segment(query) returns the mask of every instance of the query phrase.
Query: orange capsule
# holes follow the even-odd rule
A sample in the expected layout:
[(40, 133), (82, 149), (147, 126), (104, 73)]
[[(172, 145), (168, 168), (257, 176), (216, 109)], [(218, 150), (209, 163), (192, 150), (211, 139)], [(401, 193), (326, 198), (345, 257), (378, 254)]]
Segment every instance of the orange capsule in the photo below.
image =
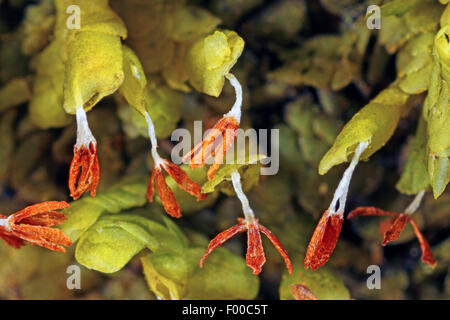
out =
[(327, 263), (336, 245), (342, 228), (343, 220), (344, 220), (342, 216), (338, 214), (330, 214), (328, 210), (325, 211), (316, 227), (308, 246), (304, 264), (305, 269), (311, 268), (311, 270), (315, 270)]
[(296, 300), (318, 300), (318, 299), (308, 287), (304, 284), (293, 284), (291, 285), (290, 286), (290, 290), (292, 294)]
[(204, 199), (209, 195), (201, 193), (201, 186), (190, 179), (186, 173), (179, 167), (168, 160), (160, 157), (157, 151), (157, 140), (154, 125), (149, 114), (145, 112), (145, 117), (148, 127), (149, 138), (150, 138), (152, 144), (151, 153), (155, 164), (147, 188), (146, 196), (149, 202), (153, 202), (154, 186), (156, 180), (156, 187), (163, 206), (168, 214), (173, 217), (178, 218), (182, 217), (180, 207), (173, 193), (168, 186), (164, 177), (162, 170), (165, 170), (175, 181), (182, 189), (196, 197), (198, 202), (199, 201)]
[(384, 246), (389, 242), (397, 240), (406, 225), (407, 221), (411, 224), (418, 239), (421, 247), (422, 254), (421, 261), (434, 267), (437, 263), (434, 257), (429, 244), (425, 237), (420, 231), (414, 219), (409, 215), (411, 214), (385, 211), (374, 207), (358, 207), (348, 215), (348, 219), (350, 219), (359, 216), (390, 216), (395, 218), (387, 222), (383, 221), (380, 226), (381, 226), (384, 232), (384, 236), (382, 244)]
[(95, 196), (100, 177), (100, 171), (96, 148), (96, 144), (91, 142), (86, 148), (86, 146), (74, 147), (74, 156), (71, 163), (69, 171), (69, 186), (70, 194), (76, 201), (84, 192), (90, 191), (91, 197)]
[(88, 124), (86, 114), (83, 108), (78, 108), (76, 113), (77, 125), (77, 141), (74, 147), (74, 155), (70, 167), (68, 184), (71, 195), (75, 201), (85, 192), (90, 191), (91, 196), (95, 197), (100, 177), (100, 171), (97, 153), (97, 143), (90, 130)]
[(203, 167), (210, 158), (214, 157), (214, 161), (208, 171), (207, 175), (209, 180), (213, 179), (217, 171), (222, 163), (226, 153), (233, 144), (240, 124), (242, 101), (242, 88), (236, 77), (233, 74), (229, 73), (224, 76), (228, 79), (235, 90), (236, 96), (236, 100), (230, 111), (226, 114), (216, 123), (203, 140), (199, 143), (187, 154), (183, 158), (183, 162), (189, 162), (191, 168), (196, 168)]
[(182, 189), (194, 196), (197, 197), (197, 202), (204, 199), (209, 195), (201, 193), (201, 186), (195, 182), (191, 180), (183, 170), (165, 158), (161, 163), (156, 165), (152, 171), (152, 174), (147, 187), (147, 198), (149, 202), (153, 202), (154, 186), (156, 179), (156, 187), (163, 206), (168, 214), (173, 217), (178, 218), (182, 217), (180, 207), (173, 193), (168, 186), (162, 171), (164, 169), (175, 181)]
[(0, 237), (9, 245), (15, 248), (19, 248), (24, 245), (24, 240), (34, 245), (38, 245), (56, 251), (65, 252), (64, 246), (70, 246), (73, 242), (61, 230), (52, 228), (53, 226), (58, 225), (65, 221), (66, 217), (63, 213), (54, 211), (67, 208), (71, 205), (63, 201), (49, 201), (30, 206), (8, 217), (0, 215)]
[(257, 219), (250, 221), (240, 218), (238, 220), (238, 224), (220, 233), (213, 239), (211, 241), (204, 255), (200, 261), (200, 267), (203, 267), (203, 264), (206, 259), (212, 252), (212, 251), (235, 235), (239, 233), (247, 231), (247, 247), (246, 262), (256, 275), (260, 273), (266, 260), (262, 244), (262, 240), (260, 234), (260, 232), (264, 233), (269, 239), (282, 256), (284, 260), (289, 273), (292, 274), (292, 265), (287, 253), (277, 238), (266, 228), (260, 224)]
[(214, 162), (208, 171), (208, 180), (212, 179), (222, 163), (225, 155), (228, 150), (233, 144), (239, 125), (239, 121), (233, 116), (223, 116), (208, 133), (204, 139), (204, 140), (199, 143), (187, 154), (183, 158), (183, 162), (189, 161), (190, 167), (195, 168), (203, 167), (210, 158), (214, 156)]

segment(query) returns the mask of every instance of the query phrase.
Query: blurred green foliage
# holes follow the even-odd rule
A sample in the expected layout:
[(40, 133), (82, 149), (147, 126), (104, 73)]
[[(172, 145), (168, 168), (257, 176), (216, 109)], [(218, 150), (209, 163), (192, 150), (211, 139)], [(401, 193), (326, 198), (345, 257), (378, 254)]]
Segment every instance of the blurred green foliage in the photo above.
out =
[[(66, 255), (28, 246), (18, 251), (0, 244), (0, 299), (237, 299), (272, 298), (293, 299), (288, 285), (305, 283), (319, 299), (449, 299), (450, 194), (447, 187), (450, 177), (450, 90), (450, 6), (446, 0), (344, 0), (247, 0), (109, 0), (41, 0), (29, 5), (23, 1), (3, 0), (0, 18), (0, 212), (7, 215), (32, 203), (48, 200), (68, 200), (67, 173), (72, 156), (76, 127), (72, 114), (81, 104), (88, 112), (89, 124), (98, 142), (101, 178), (97, 197), (83, 197), (65, 211), (69, 219), (60, 227), (75, 242)], [(163, 213), (159, 199), (149, 205), (144, 194), (153, 164), (150, 159), (146, 124), (142, 115), (147, 110), (154, 121), (161, 155), (169, 157), (173, 144), (167, 139), (176, 127), (192, 128), (193, 120), (203, 120), (205, 130), (230, 108), (236, 96), (223, 76), (231, 70), (242, 83), (244, 94), (243, 128), (279, 128), (280, 171), (274, 176), (259, 176), (261, 164), (249, 159), (244, 165), (230, 164), (221, 167), (213, 180), (207, 182), (205, 170), (183, 167), (192, 179), (202, 185), (209, 197), (201, 202), (179, 189), (171, 177), (165, 178), (181, 206), (184, 218), (174, 221)], [(370, 141), (352, 182), (349, 194), (349, 210), (363, 204), (400, 212), (420, 189), (428, 191), (415, 218), (431, 245), (439, 265), (433, 270), (419, 262), (420, 251), (412, 231), (406, 228), (399, 241), (382, 249), (378, 218), (347, 222), (340, 240), (327, 266), (314, 272), (303, 270), (303, 259), (316, 220), (327, 207), (344, 168), (341, 164), (350, 160), (358, 142)], [(212, 236), (234, 224), (242, 210), (229, 181), (229, 173), (238, 167), (243, 179), (243, 186), (258, 219), (278, 237), (295, 264), (292, 277), (284, 271), (283, 261), (265, 238), (267, 264), (258, 279), (245, 264), (245, 240), (233, 239), (210, 255), (203, 268), (197, 264)], [(367, 267), (373, 264), (382, 266), (382, 290), (366, 289)], [(82, 290), (66, 289), (67, 266), (81, 263)], [(366, 25), (366, 8), (373, 4), (381, 5), (381, 30), (369, 30)], [(81, 29), (69, 30), (66, 26), (68, 4), (81, 6)], [(6, 12), (13, 9), (21, 11), (21, 21), (12, 21)]]

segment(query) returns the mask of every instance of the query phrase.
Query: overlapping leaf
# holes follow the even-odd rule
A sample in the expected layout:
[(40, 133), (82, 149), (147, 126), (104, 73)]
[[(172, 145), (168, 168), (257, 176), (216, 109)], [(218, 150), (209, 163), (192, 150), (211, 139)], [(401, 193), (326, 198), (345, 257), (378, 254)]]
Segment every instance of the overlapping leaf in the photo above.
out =
[(217, 249), (210, 257), (207, 263), (200, 269), (198, 262), (204, 253), (207, 242), (203, 237), (196, 236), (197, 240), (192, 241), (190, 246), (181, 252), (162, 249), (141, 258), (147, 282), (151, 290), (159, 297), (163, 299), (252, 299), (256, 296), (259, 285), (258, 278), (253, 276), (242, 258), (222, 248)]
[(382, 8), (382, 22), (383, 26), (380, 30), (380, 41), (386, 48), (389, 53), (394, 53), (404, 44), (410, 39), (420, 34), (435, 31), (438, 25), (444, 7), (435, 0), (412, 1), (396, 0), (386, 4), (386, 8)]
[(305, 44), (298, 48), (285, 54), (284, 59), (287, 62), (281, 67), (272, 72), (268, 75), (268, 79), (291, 85), (309, 85), (318, 88), (330, 88), (333, 90), (337, 90), (341, 89), (353, 81), (359, 79), (362, 60), (370, 34), (369, 30), (360, 20), (353, 28), (341, 35), (319, 35), (308, 40)]
[(326, 267), (315, 271), (305, 270), (303, 266), (294, 264), (294, 271), (292, 276), (289, 276), (287, 272), (284, 273), (280, 287), (280, 299), (285, 300), (295, 300), (290, 290), (290, 284), (301, 284), (306, 285), (319, 300), (350, 300), (350, 294), (340, 277), (330, 269)]
[(130, 106), (136, 110), (131, 110), (127, 105), (121, 104), (119, 108), (119, 115), (124, 123), (124, 127), (126, 131), (130, 136), (134, 137), (138, 134), (148, 137), (148, 129), (144, 117), (145, 112), (147, 111), (155, 124), (156, 135), (160, 138), (168, 137), (174, 129), (181, 116), (182, 98), (181, 94), (159, 83), (157, 79), (148, 82), (143, 68), (139, 59), (136, 55), (130, 48), (123, 46), (124, 61), (123, 62), (125, 78), (123, 83), (119, 90)]
[(324, 155), (319, 165), (319, 173), (324, 174), (332, 167), (348, 160), (358, 144), (362, 142), (370, 142), (367, 150), (363, 152), (361, 159), (365, 160), (384, 145), (392, 135), (402, 114), (402, 110), (409, 96), (402, 91), (394, 84), (379, 94), (368, 104), (352, 117), (339, 134), (330, 150)]
[(103, 213), (117, 213), (134, 207), (143, 206), (147, 201), (145, 195), (148, 177), (144, 176), (132, 176), (126, 178), (106, 191), (98, 194), (95, 198), (85, 197), (73, 203), (70, 208), (66, 209), (65, 213), (68, 217), (64, 224), (60, 225), (63, 232), (70, 237), (74, 243), (90, 226), (94, 224)]
[(216, 187), (223, 192), (229, 195), (235, 195), (234, 189), (231, 183), (231, 174), (233, 171), (240, 170), (244, 193), (259, 181), (260, 171), (261, 166), (260, 161), (266, 158), (266, 155), (255, 154), (244, 157), (246, 158), (237, 156), (235, 163), (224, 163), (215, 175), (213, 179), (208, 181), (203, 184), (202, 189), (202, 193), (210, 193), (214, 191)]
[[(64, 109), (71, 114), (75, 114), (77, 108), (82, 107), (87, 111), (104, 97), (116, 91), (124, 80), (122, 49), (121, 39), (126, 38), (127, 34), (126, 28), (122, 21), (110, 8), (107, 0), (80, 0), (77, 4), (80, 9), (80, 29), (68, 29), (63, 27), (66, 31), (58, 30), (62, 37), (65, 33), (66, 55), (64, 61), (65, 65), (64, 86)], [(57, 1), (58, 21), (67, 19), (66, 9), (73, 3), (69, 0)], [(62, 26), (57, 22), (57, 28)]]
[(416, 134), (412, 143), (410, 152), (401, 177), (396, 186), (399, 191), (406, 194), (416, 194), (428, 187), (429, 183), (429, 178), (426, 163), (426, 149), (427, 141), (426, 124), (425, 120), (421, 117), (418, 126)]
[(163, 214), (155, 213), (151, 210), (141, 209), (140, 211), (136, 210), (131, 214), (110, 215), (102, 217), (85, 232), (80, 238), (77, 245), (75, 255), (78, 262), (90, 268), (101, 272), (108, 273), (116, 272), (125, 266), (131, 258), (145, 248), (147, 248), (153, 252), (157, 252), (164, 248), (170, 251), (178, 252), (187, 246), (187, 241), (181, 232), (170, 219)]
[(442, 194), (450, 180), (450, 134), (449, 136), (450, 128), (450, 43), (449, 39), (450, 31), (450, 25), (446, 25), (437, 33), (434, 42), (434, 63), (431, 78), (431, 82), (427, 97), (424, 103), (423, 114), (427, 122), (427, 132), (428, 136), (427, 153), (427, 159), (428, 173), (435, 198)]
[(206, 94), (217, 97), (219, 96), (225, 81), (224, 77), (236, 63), (244, 48), (244, 41), (235, 31), (226, 30), (216, 31), (212, 34), (200, 39), (196, 41), (188, 51), (186, 61), (186, 70), (189, 77), (189, 81), (195, 89)]

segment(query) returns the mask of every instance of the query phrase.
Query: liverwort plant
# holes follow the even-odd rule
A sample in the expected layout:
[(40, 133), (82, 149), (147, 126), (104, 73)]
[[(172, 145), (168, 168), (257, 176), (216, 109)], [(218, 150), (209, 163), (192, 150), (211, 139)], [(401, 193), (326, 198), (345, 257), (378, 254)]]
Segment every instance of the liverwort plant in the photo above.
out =
[(151, 152), (154, 163), (154, 167), (148, 185), (146, 194), (149, 202), (153, 202), (153, 198), (155, 179), (158, 194), (165, 209), (168, 214), (173, 217), (178, 218), (182, 216), (179, 204), (178, 204), (173, 193), (168, 186), (162, 172), (163, 169), (171, 176), (182, 189), (196, 197), (198, 201), (204, 199), (209, 195), (201, 193), (201, 186), (190, 179), (184, 171), (176, 165), (166, 159), (161, 158), (157, 151), (157, 140), (153, 123), (148, 113), (146, 111), (145, 117), (148, 127), (148, 131), (151, 143)]
[(231, 173), (232, 183), (235, 191), (242, 205), (244, 218), (238, 218), (238, 224), (220, 233), (213, 239), (211, 241), (205, 253), (200, 261), (200, 266), (202, 267), (205, 260), (212, 252), (216, 248), (238, 233), (247, 232), (247, 245), (246, 262), (256, 275), (260, 273), (266, 260), (262, 244), (260, 232), (264, 233), (269, 239), (282, 256), (284, 260), (289, 273), (292, 274), (292, 265), (287, 253), (275, 235), (270, 232), (267, 228), (260, 224), (249, 204), (248, 198), (247, 198), (242, 189), (241, 178), (237, 170)]
[(214, 156), (214, 162), (209, 169), (207, 174), (209, 181), (213, 179), (215, 174), (222, 163), (227, 151), (233, 144), (241, 120), (242, 98), (242, 88), (236, 77), (233, 74), (229, 73), (224, 76), (228, 79), (235, 90), (236, 98), (235, 102), (230, 111), (223, 116), (212, 128), (204, 139), (199, 143), (187, 154), (183, 158), (183, 162), (188, 161), (189, 160), (191, 168), (199, 168), (203, 167), (208, 159)]
[(0, 237), (10, 246), (18, 249), (23, 246), (25, 241), (33, 245), (41, 246), (51, 250), (65, 252), (64, 246), (71, 246), (72, 242), (69, 237), (65, 235), (62, 231), (51, 227), (61, 224), (67, 219), (63, 213), (56, 211), (70, 207), (69, 204), (63, 201), (48, 201), (27, 207), (7, 217), (0, 213)]
[(352, 175), (360, 159), (362, 153), (366, 150), (369, 145), (369, 142), (361, 142), (357, 147), (349, 166), (344, 173), (342, 178), (337, 187), (330, 205), (328, 209), (323, 214), (315, 230), (308, 246), (306, 256), (304, 261), (304, 265), (306, 269), (310, 267), (313, 271), (318, 268), (327, 263), (337, 243), (342, 227), (344, 216), (345, 205)]
[(380, 224), (380, 230), (384, 237), (382, 244), (383, 247), (390, 242), (397, 240), (406, 225), (408, 221), (413, 228), (417, 238), (418, 238), (422, 252), (422, 256), (421, 258), (422, 262), (426, 263), (434, 267), (437, 263), (434, 257), (428, 242), (418, 227), (417, 223), (411, 216), (419, 207), (425, 193), (425, 190), (421, 190), (415, 197), (408, 207), (402, 213), (385, 211), (375, 207), (358, 207), (349, 214), (347, 218), (349, 219), (360, 216), (390, 216), (394, 218)]
[[(337, 278), (325, 265), (333, 253), (342, 230), (350, 183), (364, 185), (364, 199), (370, 199), (380, 186), (402, 171), (397, 190), (415, 198), (403, 212), (390, 212), (370, 205), (353, 209), (347, 217), (385, 216), (390, 218), (380, 224), (383, 246), (399, 239), (409, 221), (421, 246), (423, 262), (435, 267), (436, 261), (432, 248), (413, 217), (424, 197), (442, 197), (435, 208), (426, 201), (422, 210), (429, 209), (431, 228), (447, 228), (446, 221), (434, 222), (445, 215), (450, 177), (450, 5), (448, 0), (385, 0), (381, 9), (383, 28), (374, 33), (367, 29), (363, 16), (356, 20), (338, 2), (320, 1), (321, 10), (340, 16), (343, 23), (332, 24), (330, 33), (307, 35), (300, 22), (308, 20), (308, 7), (303, 0), (261, 5), (261, 14), (246, 16), (249, 9), (236, 5), (236, 16), (230, 20), (214, 0), (217, 17), (199, 5), (181, 1), (75, 0), (48, 0), (34, 8), (43, 11), (35, 21), (30, 10), (21, 32), (0, 36), (0, 56), (12, 56), (0, 74), (0, 204), (38, 203), (8, 216), (0, 214), (0, 236), (10, 247), (19, 248), (28, 243), (61, 252), (76, 241), (75, 257), (80, 264), (103, 273), (118, 272), (139, 254), (150, 290), (161, 298), (256, 298), (258, 290), (259, 277), (266, 260), (261, 233), (265, 234), (281, 255), (287, 270), (282, 278), (285, 297), (303, 300), (324, 299)], [(231, 154), (241, 125), (243, 94), (241, 80), (248, 79), (249, 97), (259, 125), (280, 129), (281, 174), (264, 180), (259, 177), (265, 155), (250, 153), (243, 163), (222, 163)], [(182, 159), (187, 165), (179, 166), (158, 153), (158, 144), (180, 125), (213, 117), (218, 113), (220, 118), (205, 136)], [(200, 211), (218, 213), (214, 223), (204, 224), (205, 214), (191, 215), (189, 225), (215, 227), (228, 217), (227, 202), (218, 197), (220, 193), (240, 199), (243, 215), (208, 242), (204, 235), (208, 230), (186, 230), (172, 219)], [(392, 141), (396, 156), (391, 168), (380, 161), (371, 161), (366, 167), (383, 172), (372, 180), (365, 174), (353, 175), (360, 160), (366, 161), (389, 142), (400, 122), (408, 133), (417, 117), (417, 131), (411, 146), (399, 138)], [(252, 43), (239, 72), (231, 71), (243, 52), (244, 41), (236, 32), (220, 28), (220, 24), (232, 25), (235, 18), (245, 33), (270, 42), (270, 50), (261, 50)], [(247, 233), (246, 259), (219, 246), (238, 233)], [(58, 166), (69, 165), (68, 186), (73, 203), (41, 200), (62, 198)], [(20, 42), (34, 73), (14, 72), (8, 67), (25, 64), (6, 38)], [(221, 96), (226, 80), (233, 86), (235, 102), (227, 113), (214, 98)], [(83, 13), (79, 29), (66, 28), (67, 7), (75, 3)], [(308, 244), (303, 241), (312, 214), (323, 213)], [(329, 187), (340, 179), (332, 173), (321, 179), (331, 168), (350, 162), (335, 190)], [(361, 99), (370, 99), (358, 110), (339, 132), (341, 121)], [(150, 176), (143, 167), (147, 154), (146, 139), (150, 140), (153, 163)], [(387, 56), (395, 54), (395, 71), (385, 78)], [(9, 109), (25, 102), (30, 99), (27, 113)], [(352, 96), (347, 88), (352, 82), (361, 92), (361, 97)], [(87, 114), (106, 96), (112, 96), (100, 105), (88, 122)], [(77, 129), (75, 145), (72, 127), (65, 128), (75, 116)], [(364, 264), (345, 259), (352, 272)], [(41, 160), (41, 151), (52, 148), (52, 157)], [(283, 246), (265, 225), (283, 235)], [(351, 257), (358, 244), (349, 244), (350, 250), (342, 258)], [(251, 191), (252, 208), (246, 195), (261, 181), (262, 186)], [(36, 129), (54, 128), (50, 134)], [(435, 257), (444, 261), (440, 248)], [(99, 158), (103, 164), (101, 184)], [(155, 187), (160, 199), (154, 203)], [(391, 84), (384, 82), (395, 73)], [(441, 239), (431, 241), (437, 247)], [(34, 88), (27, 88), (31, 78)]]
[(74, 154), (69, 171), (69, 179), (68, 183), (71, 197), (76, 201), (85, 192), (90, 191), (91, 197), (95, 196), (100, 177), (100, 171), (97, 153), (97, 142), (92, 133), (89, 127), (85, 110), (80, 106), (76, 111), (77, 133), (76, 143), (74, 146)]

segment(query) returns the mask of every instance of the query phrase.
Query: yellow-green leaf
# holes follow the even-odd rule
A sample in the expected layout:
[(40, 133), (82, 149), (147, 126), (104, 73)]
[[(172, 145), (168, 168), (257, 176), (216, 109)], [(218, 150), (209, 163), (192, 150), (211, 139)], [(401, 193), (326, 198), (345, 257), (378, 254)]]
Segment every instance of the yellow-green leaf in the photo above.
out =
[(427, 140), (426, 123), (422, 116), (419, 120), (417, 131), (411, 146), (411, 150), (409, 153), (407, 161), (401, 177), (396, 187), (400, 192), (411, 195), (419, 193), (422, 190), (426, 189), (429, 184), (429, 180), (426, 163), (426, 150)]
[(127, 214), (103, 216), (82, 235), (77, 245), (75, 254), (77, 261), (87, 267), (101, 272), (108, 273), (116, 272), (125, 266), (131, 258), (145, 248), (149, 249), (153, 252), (157, 252), (160, 250), (167, 250), (170, 252), (182, 252), (187, 244), (187, 240), (181, 232), (176, 226), (164, 213), (157, 213), (149, 209), (139, 209)]
[(260, 161), (266, 158), (266, 155), (254, 154), (243, 158), (237, 157), (238, 160), (233, 163), (224, 163), (216, 173), (213, 179), (208, 181), (203, 184), (202, 189), (202, 193), (209, 193), (214, 192), (215, 188), (220, 186), (220, 190), (229, 195), (235, 194), (231, 184), (231, 173), (237, 170), (239, 170), (242, 176), (243, 190), (248, 191), (253, 185), (259, 181), (260, 171)]
[(399, 80), (399, 87), (405, 92), (411, 94), (418, 94), (427, 90), (432, 69), (433, 63), (431, 52), (432, 52), (434, 35), (433, 33), (424, 33), (408, 41), (404, 47), (399, 52), (397, 56), (397, 77), (402, 79)]
[(384, 90), (368, 104), (352, 117), (339, 134), (330, 150), (324, 155), (319, 165), (319, 174), (325, 174), (328, 170), (334, 166), (342, 163), (348, 161), (358, 144), (362, 142), (370, 142), (368, 147), (361, 156), (362, 161), (367, 159), (387, 142), (392, 135), (402, 114), (403, 107), (407, 100), (408, 96), (394, 85), (391, 86)]
[(450, 180), (450, 134), (450, 65), (450, 43), (449, 39), (450, 31), (450, 24), (442, 28), (436, 35), (434, 45), (434, 63), (430, 82), (430, 86), (427, 97), (424, 103), (423, 114), (427, 122), (428, 143), (427, 148), (427, 155), (428, 171), (433, 192), (435, 198), (439, 197), (445, 189)]
[(94, 105), (104, 97), (111, 94), (117, 90), (122, 83), (124, 78), (123, 67), (122, 46), (120, 38), (115, 35), (100, 33), (92, 31), (84, 31), (76, 34), (68, 47), (68, 58), (65, 64), (64, 91), (64, 109), (71, 114), (75, 114), (78, 107), (82, 107), (87, 111), (91, 109)]
[[(183, 214), (195, 212), (208, 207), (212, 206), (215, 202), (219, 194), (218, 190), (212, 193), (205, 199), (201, 201), (197, 201), (196, 197), (194, 197), (188, 193), (184, 190), (180, 188), (173, 178), (168, 175), (166, 178), (166, 181), (169, 187), (173, 192), (180, 206), (181, 210)], [(185, 171), (189, 178), (200, 185), (203, 185), (207, 180), (206, 167), (198, 169), (190, 169), (188, 165), (182, 165), (181, 168)]]
[(283, 274), (280, 289), (280, 300), (295, 300), (290, 290), (290, 285), (295, 284), (301, 284), (306, 285), (319, 300), (350, 300), (350, 295), (348, 290), (339, 276), (328, 267), (323, 267), (315, 271), (307, 270), (302, 265), (294, 263), (293, 274), (291, 277), (286, 271)]
[(30, 117), (33, 123), (37, 126), (44, 129), (56, 127), (61, 127), (66, 125), (71, 121), (71, 117), (63, 110), (63, 88), (64, 76), (63, 51), (64, 45), (62, 41), (54, 40), (51, 44), (44, 49), (33, 61), (36, 71), (36, 75), (33, 86), (33, 94), (29, 106)]
[(187, 53), (186, 64), (186, 69), (189, 76), (189, 81), (196, 90), (212, 96), (218, 97), (222, 90), (225, 80), (224, 76), (227, 74), (237, 61), (243, 50), (244, 46), (244, 40), (238, 34), (233, 31), (225, 30), (220, 31), (216, 31), (212, 34), (200, 39), (195, 42)]
[(143, 69), (138, 57), (136, 55), (131, 49), (124, 45), (123, 48), (123, 60), (124, 80), (119, 90), (120, 92), (125, 98), (130, 105), (135, 108), (144, 116), (148, 106), (146, 104), (148, 100), (146, 88), (147, 84), (147, 80)]
[(108, 0), (81, 0), (76, 3), (80, 10), (80, 28), (68, 29), (66, 25), (68, 17), (66, 11), (69, 6), (73, 4), (70, 0), (56, 1), (57, 13), (57, 22), (55, 28), (55, 38), (65, 43), (63, 60), (65, 65), (64, 84), (64, 108), (68, 114), (75, 114), (77, 108), (82, 107), (87, 111), (105, 96), (111, 94), (119, 88), (124, 79), (122, 49), (121, 39), (126, 38), (127, 34), (126, 29), (122, 21), (108, 5)]
[[(183, 102), (183, 98), (182, 94), (163, 85), (158, 84), (156, 81), (150, 81), (147, 85), (144, 93), (145, 105), (148, 106), (147, 110), (154, 123), (156, 134), (158, 138), (165, 138), (169, 136), (175, 128), (181, 116), (181, 110)], [(119, 109), (119, 116), (121, 119), (126, 133), (131, 137), (135, 137), (140, 134), (145, 137), (148, 137), (148, 127), (145, 119), (140, 112), (126, 104), (120, 104)]]
[(124, 210), (144, 205), (147, 201), (145, 196), (148, 177), (144, 176), (136, 176), (132, 177), (128, 177), (124, 179), (104, 192), (98, 193), (94, 199), (89, 196), (86, 196), (79, 200), (72, 202), (71, 207), (63, 211), (67, 215), (67, 219), (61, 226), (63, 232), (70, 237), (74, 243), (90, 226), (94, 224), (103, 213), (118, 213)]
[(149, 254), (141, 258), (144, 270), (145, 277), (150, 288), (157, 296), (163, 299), (205, 299), (209, 300), (224, 299), (254, 299), (258, 291), (259, 283), (258, 278), (253, 275), (246, 265), (243, 258), (234, 254), (223, 248), (219, 248), (214, 251), (205, 263), (202, 269), (199, 266), (199, 262), (206, 248), (194, 246), (181, 253), (176, 253), (168, 251), (159, 251), (153, 254)]
[(12, 107), (19, 105), (29, 100), (31, 96), (30, 88), (26, 79), (24, 78), (17, 78), (8, 82), (4, 87), (0, 88), (0, 112)]

